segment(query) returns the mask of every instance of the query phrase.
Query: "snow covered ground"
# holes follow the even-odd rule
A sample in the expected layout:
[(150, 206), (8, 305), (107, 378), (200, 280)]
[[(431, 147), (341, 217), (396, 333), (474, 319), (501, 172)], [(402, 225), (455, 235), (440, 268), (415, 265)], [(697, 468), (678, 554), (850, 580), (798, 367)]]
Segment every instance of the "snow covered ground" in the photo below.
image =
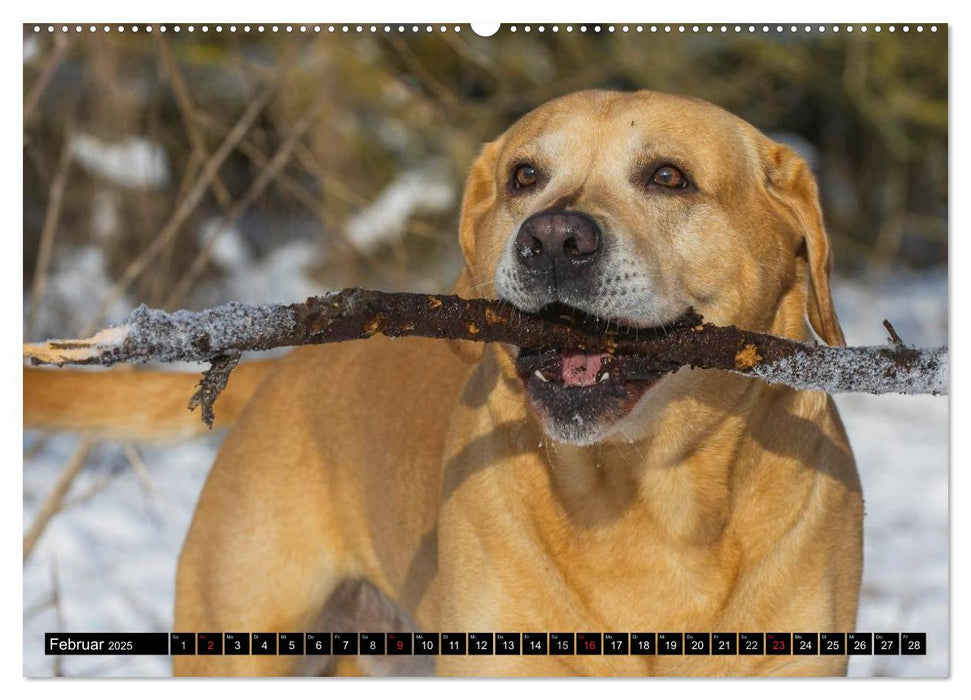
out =
[[(928, 650), (927, 656), (860, 656), (851, 658), (849, 673), (855, 676), (946, 676), (949, 672), (949, 535), (948, 458), (949, 414), (946, 397), (871, 396), (851, 394), (836, 397), (860, 469), (865, 501), (865, 542), (863, 582), (857, 628), (861, 631), (927, 632)], [(942, 275), (931, 277), (894, 276), (882, 284), (843, 281), (834, 288), (835, 302), (849, 345), (881, 344), (887, 340), (881, 321), (888, 318), (906, 343), (928, 346), (948, 344), (947, 279)]]
[[(137, 448), (136, 454), (117, 445), (99, 445), (68, 495), (68, 507), (52, 520), (24, 569), (24, 675), (47, 676), (55, 673), (54, 658), (43, 655), (44, 631), (169, 631), (172, 620), (175, 561), (204, 478), (219, 446), (219, 435), (172, 446)], [(878, 632), (927, 632), (929, 653), (925, 656), (865, 656), (851, 659), (851, 676), (943, 676), (949, 673), (948, 542), (948, 399), (940, 397), (876, 397), (849, 395), (837, 398), (860, 467), (866, 500), (865, 564), (858, 630)], [(895, 276), (882, 285), (843, 280), (836, 283), (836, 303), (850, 344), (882, 343), (886, 337), (880, 322), (889, 317), (906, 342), (928, 346), (947, 343), (947, 282), (944, 274), (917, 277)], [(24, 531), (80, 441), (76, 437), (27, 434), (24, 439)], [(171, 671), (167, 657), (78, 657), (62, 657), (59, 673), (72, 676), (166, 676)]]

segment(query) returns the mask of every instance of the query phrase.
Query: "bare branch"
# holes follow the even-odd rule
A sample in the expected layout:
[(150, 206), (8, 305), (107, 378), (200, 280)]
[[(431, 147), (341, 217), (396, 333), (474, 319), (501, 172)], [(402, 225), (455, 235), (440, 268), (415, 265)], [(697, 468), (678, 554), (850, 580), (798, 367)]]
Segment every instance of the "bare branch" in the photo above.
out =
[[(163, 68), (169, 78), (177, 106), (190, 143), (190, 157), (194, 163), (202, 164), (208, 161), (210, 157), (205, 141), (198, 126), (195, 106), (169, 39), (165, 34), (159, 33), (155, 35)], [(213, 195), (224, 210), (228, 208), (230, 203), (230, 195), (218, 172), (213, 175), (210, 185)]]
[(218, 357), (213, 360), (209, 369), (204, 371), (196, 392), (187, 404), (190, 411), (202, 406), (202, 420), (211, 429), (214, 422), (214, 411), (213, 406), (220, 393), (227, 385), (231, 372), (238, 364), (240, 357), (240, 352), (235, 352)]
[(128, 288), (179, 232), (182, 226), (201, 201), (204, 194), (210, 187), (220, 168), (255, 121), (275, 92), (277, 85), (276, 80), (271, 80), (254, 96), (233, 128), (209, 158), (191, 189), (175, 210), (170, 218), (148, 245), (126, 268), (96, 312), (93, 327), (97, 327), (105, 312)]
[(23, 538), (23, 561), (26, 562), (44, 531), (51, 520), (62, 508), (65, 498), (78, 474), (83, 470), (87, 459), (95, 443), (92, 438), (85, 438), (77, 448), (49, 494), (39, 509), (31, 525)]
[(886, 328), (890, 336), (890, 339), (893, 345), (898, 348), (903, 348), (904, 344), (902, 340), (892, 325), (889, 320), (884, 319), (883, 322), (884, 327)]
[(219, 238), (228, 230), (232, 228), (245, 212), (251, 207), (290, 160), (295, 147), (311, 127), (327, 101), (327, 93), (321, 92), (290, 132), (283, 143), (268, 162), (261, 170), (246, 192), (224, 215), (218, 225), (188, 269), (180, 279), (164, 303), (165, 308), (173, 306), (186, 295), (197, 278), (202, 274)]
[(25, 321), (25, 330), (28, 335), (32, 333), (45, 293), (49, 267), (52, 255), (55, 235), (58, 227), (67, 178), (71, 162), (71, 146), (72, 136), (69, 132), (65, 137), (56, 171), (51, 185), (49, 198), (41, 232), (27, 317)]
[(74, 40), (68, 35), (55, 35), (53, 50), (46, 59), (37, 78), (24, 99), (23, 116), (23, 122), (25, 126), (29, 124), (44, 92), (66, 56)]

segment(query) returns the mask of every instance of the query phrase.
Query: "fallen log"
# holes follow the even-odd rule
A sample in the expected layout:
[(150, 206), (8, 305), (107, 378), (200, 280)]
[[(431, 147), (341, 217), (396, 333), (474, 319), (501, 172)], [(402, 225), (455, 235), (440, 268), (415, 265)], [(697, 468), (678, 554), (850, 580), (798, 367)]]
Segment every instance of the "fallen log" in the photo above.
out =
[(525, 365), (541, 368), (544, 349), (607, 353), (604, 363), (627, 380), (688, 367), (731, 371), (799, 389), (861, 393), (946, 394), (948, 383), (948, 347), (916, 348), (904, 345), (888, 322), (891, 345), (866, 347), (832, 347), (707, 323), (691, 310), (675, 322), (661, 328), (637, 329), (614, 325), (564, 307), (553, 307), (536, 314), (527, 314), (500, 300), (464, 299), (457, 296), (383, 292), (352, 288), (287, 305), (246, 305), (234, 302), (208, 310), (166, 312), (141, 306), (124, 323), (82, 340), (57, 340), (24, 345), (24, 355), (34, 364), (111, 365), (121, 363), (188, 361), (211, 362), (189, 407), (202, 406), (204, 422), (212, 426), (214, 403), (243, 352), (362, 339), (380, 334), (390, 337), (418, 336), (480, 342), (502, 342), (537, 351), (524, 356)]

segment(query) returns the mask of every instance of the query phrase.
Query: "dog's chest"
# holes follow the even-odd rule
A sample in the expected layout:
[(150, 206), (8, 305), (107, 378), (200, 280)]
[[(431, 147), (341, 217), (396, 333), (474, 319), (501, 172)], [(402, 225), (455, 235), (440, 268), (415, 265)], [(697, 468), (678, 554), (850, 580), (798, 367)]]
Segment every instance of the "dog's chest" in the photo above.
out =
[[(519, 481), (504, 484), (492, 478), (471, 479), (455, 492), (443, 511), (439, 560), (443, 582), (444, 620), (468, 629), (509, 629), (617, 631), (676, 630), (695, 620), (705, 630), (730, 595), (737, 568), (736, 546), (724, 533), (724, 519), (717, 508), (692, 508), (686, 499), (673, 499), (678, 508), (667, 507), (665, 499), (638, 499), (630, 484), (607, 485), (591, 492), (583, 502), (566, 502), (545, 475), (530, 485), (527, 474), (536, 467), (525, 462), (517, 465)], [(625, 489), (628, 496), (620, 499), (616, 493)]]

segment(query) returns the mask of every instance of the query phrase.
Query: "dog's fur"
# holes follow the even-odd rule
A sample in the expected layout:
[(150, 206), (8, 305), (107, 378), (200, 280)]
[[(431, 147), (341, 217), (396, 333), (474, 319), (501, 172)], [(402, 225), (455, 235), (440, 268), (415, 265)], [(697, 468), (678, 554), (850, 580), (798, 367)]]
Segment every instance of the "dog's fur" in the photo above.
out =
[[(853, 631), (861, 572), (862, 496), (851, 450), (832, 399), (722, 372), (684, 369), (659, 380), (632, 404), (570, 424), (542, 401), (530, 400), (515, 366), (516, 348), (419, 339), (375, 340), (298, 349), (281, 361), (248, 401), (208, 477), (179, 562), (175, 628), (180, 631), (424, 630), (429, 631)], [(803, 340), (813, 337), (805, 319), (830, 344), (844, 343), (829, 293), (830, 255), (813, 177), (804, 161), (748, 124), (705, 102), (651, 92), (588, 92), (566, 96), (531, 112), (483, 150), (468, 175), (459, 233), (465, 261), (455, 292), (470, 296), (499, 296), (529, 311), (556, 300), (622, 324), (649, 327), (669, 322), (690, 305), (710, 321)], [(846, 656), (512, 656), (358, 657), (356, 667), (324, 657), (252, 656), (175, 656), (175, 673), (189, 675), (269, 675), (318, 672), (427, 673), (470, 675), (839, 675), (846, 671)], [(544, 211), (582, 212), (603, 231), (604, 265), (578, 282), (536, 286), (520, 271), (513, 239), (526, 218)], [(658, 190), (647, 179), (662, 162), (687, 172), (693, 186), (678, 192)], [(508, 184), (523, 161), (541, 173), (534, 187), (516, 192)]]

